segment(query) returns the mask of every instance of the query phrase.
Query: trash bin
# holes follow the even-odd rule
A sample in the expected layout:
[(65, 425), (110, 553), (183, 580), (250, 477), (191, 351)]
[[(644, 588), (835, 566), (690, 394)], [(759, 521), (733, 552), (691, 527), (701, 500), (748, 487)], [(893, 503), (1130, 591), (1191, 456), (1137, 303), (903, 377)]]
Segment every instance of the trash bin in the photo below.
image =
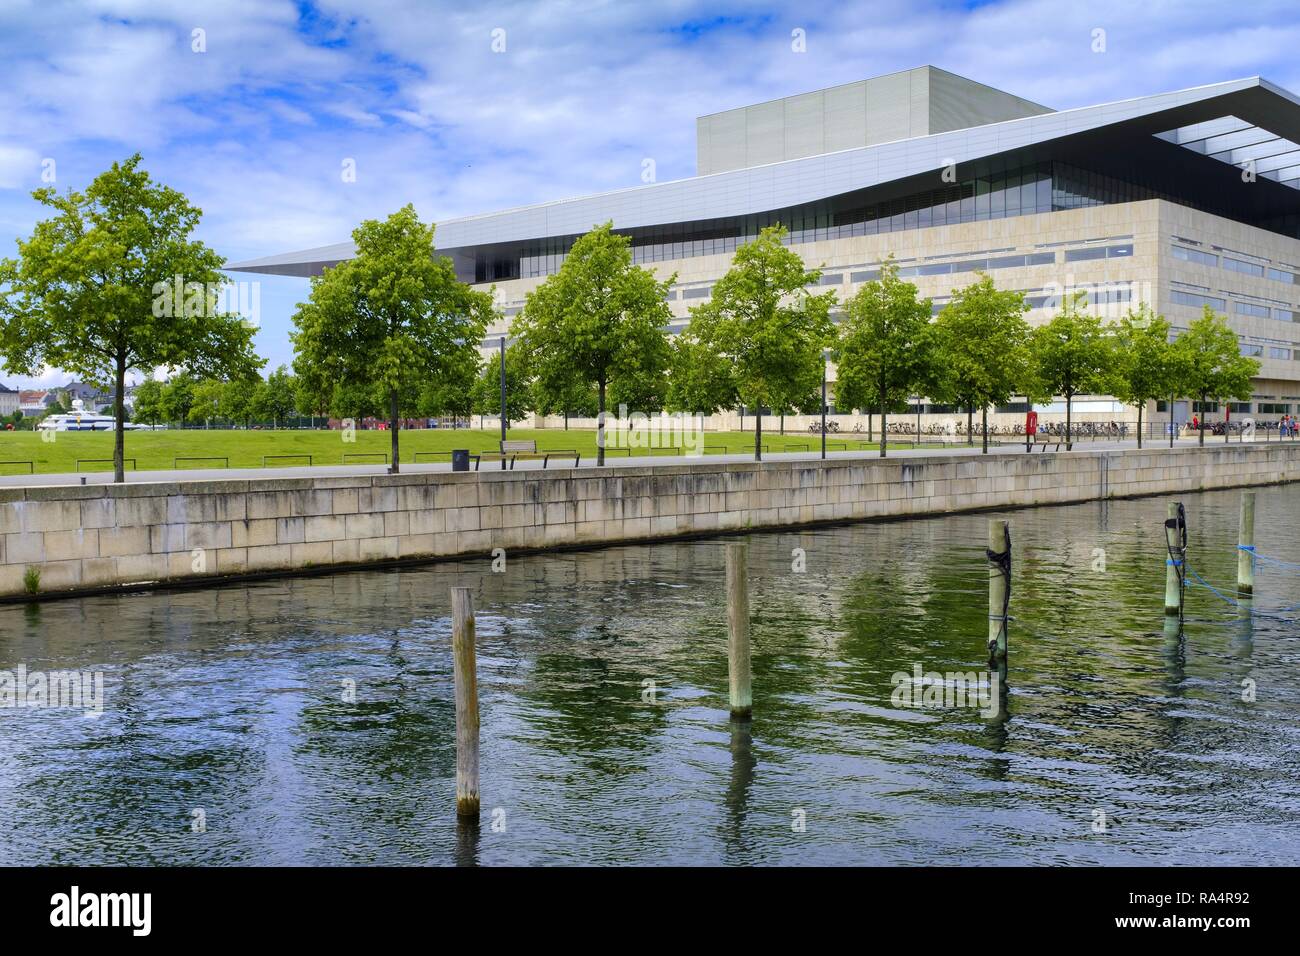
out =
[(456, 449), (451, 452), (452, 471), (460, 472), (469, 470), (469, 451), (466, 449)]

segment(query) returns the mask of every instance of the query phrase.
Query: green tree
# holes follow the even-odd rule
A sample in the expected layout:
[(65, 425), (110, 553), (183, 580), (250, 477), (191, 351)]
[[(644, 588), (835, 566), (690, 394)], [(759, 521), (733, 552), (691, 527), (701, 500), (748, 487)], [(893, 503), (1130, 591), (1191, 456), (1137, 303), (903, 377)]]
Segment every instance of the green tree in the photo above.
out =
[(480, 365), (458, 364), (444, 369), (435, 377), (426, 382), (419, 396), (417, 404), (420, 414), (431, 417), (449, 416), (455, 420), (466, 419), (472, 414), (474, 401), (474, 387), (480, 371)]
[[(1172, 347), (1172, 353), (1176, 363), (1178, 384), (1177, 394), (1194, 397), (1200, 402), (1202, 422), (1207, 401), (1248, 401), (1252, 393), (1252, 377), (1259, 374), (1260, 364), (1256, 359), (1241, 355), (1237, 337), (1223, 316), (1218, 315), (1206, 305), (1202, 317), (1190, 323), (1188, 330), (1177, 338)], [(1204, 427), (1199, 432), (1199, 445), (1204, 445)]]
[(387, 396), (393, 472), (399, 471), (401, 402), (405, 395), (418, 395), (420, 387), (458, 365), (477, 365), (479, 344), (494, 312), (490, 293), (474, 290), (458, 280), (451, 259), (436, 254), (433, 225), (424, 226), (409, 204), (383, 221), (367, 219), (352, 233), (357, 255), (313, 278), (309, 302), (300, 305), (294, 317), (295, 372), (309, 381), (309, 392), (323, 395), (327, 383), (355, 386), (372, 384)]
[(732, 365), (726, 358), (697, 341), (689, 330), (675, 336), (671, 344), (670, 372), (666, 400), (667, 407), (674, 411), (703, 414), (711, 414), (721, 409), (733, 408), (740, 404)]
[(934, 338), (930, 321), (932, 312), (930, 299), (919, 299), (916, 286), (899, 278), (897, 265), (890, 259), (883, 264), (879, 278), (863, 285), (846, 304), (846, 318), (841, 327), (835, 358), (837, 364), (836, 401), (852, 407), (869, 408), (875, 405), (882, 409), (880, 456), (887, 456), (887, 413), (892, 408), (905, 407), (909, 395), (927, 388), (932, 378)]
[(982, 453), (988, 452), (988, 406), (1008, 403), (1014, 394), (1026, 394), (1030, 391), (1027, 346), (1031, 330), (1023, 317), (1030, 307), (1020, 292), (998, 290), (989, 276), (981, 273), (973, 283), (955, 291), (949, 304), (940, 312), (934, 327), (937, 339), (936, 358), (936, 388), (945, 400), (968, 408), (967, 443), (973, 443), (973, 430), (970, 426), (972, 410), (979, 406), (982, 416)]
[(297, 416), (297, 403), (299, 392), (295, 377), (283, 364), (268, 375), (265, 380), (257, 383), (253, 390), (250, 406), (252, 415), (264, 421), (270, 421), (273, 427), (277, 428), (291, 418)]
[(1154, 399), (1167, 398), (1176, 390), (1179, 376), (1179, 360), (1169, 337), (1170, 327), (1168, 322), (1145, 303), (1139, 303), (1136, 309), (1129, 309), (1113, 329), (1115, 351), (1111, 379), (1115, 396), (1123, 403), (1135, 406), (1137, 410), (1137, 446), (1142, 447), (1143, 413), (1148, 402)]
[(1065, 298), (1060, 312), (1048, 323), (1033, 330), (1030, 341), (1036, 383), (1044, 396), (1064, 396), (1067, 408), (1066, 431), (1066, 448), (1072, 448), (1072, 402), (1075, 395), (1092, 393), (1108, 388), (1109, 370), (1113, 355), (1112, 342), (1097, 317), (1084, 310), (1087, 293), (1080, 291)]
[(182, 425), (188, 420), (195, 398), (195, 391), (198, 381), (193, 375), (187, 372), (180, 372), (172, 377), (164, 386), (162, 398), (162, 409), (165, 419)]
[(531, 390), (535, 409), (541, 415), (561, 414), (564, 418), (564, 429), (568, 429), (570, 415), (582, 418), (596, 416), (599, 412), (599, 400), (596, 387), (580, 377), (559, 377), (544, 381), (534, 379)]
[[(507, 394), (507, 423), (524, 419), (533, 409), (531, 390), (531, 379), (524, 350), (516, 347), (506, 349), (505, 362)], [(472, 413), (486, 416), (501, 416), (501, 360), (499, 352), (491, 352), (471, 387)]]
[(151, 378), (139, 383), (134, 393), (133, 410), (133, 419), (137, 422), (141, 422), (156, 425), (167, 419), (164, 409), (164, 384)]
[(190, 237), (202, 214), (179, 192), (151, 181), (137, 154), (98, 176), (84, 192), (70, 191), (61, 196), (50, 188), (37, 189), (32, 196), (55, 214), (37, 225), (30, 239), (19, 242), (19, 259), (0, 261), (0, 354), (13, 370), (33, 374), (46, 364), (66, 370), (89, 382), (115, 385), (114, 473), (116, 482), (124, 481), (124, 392), (127, 372), (165, 365), (183, 366), (201, 375), (246, 374), (263, 364), (252, 351), (253, 328), (236, 315), (218, 309), (219, 290), (229, 281), (221, 274), (224, 257)]
[(731, 269), (714, 284), (710, 300), (693, 308), (691, 322), (684, 334), (699, 347), (729, 364), (738, 400), (756, 411), (755, 460), (761, 460), (763, 407), (778, 409), (794, 406), (820, 387), (822, 354), (834, 339), (835, 331), (829, 313), (835, 299), (834, 291), (814, 295), (806, 288), (819, 282), (821, 270), (807, 270), (802, 259), (782, 242), (789, 232), (781, 225), (762, 229), (760, 236), (736, 250)]
[(187, 418), (191, 423), (209, 425), (214, 421), (230, 415), (225, 406), (226, 395), (228, 390), (226, 382), (214, 379), (206, 379), (195, 383), (192, 394), (193, 400), (188, 412)]
[(672, 316), (665, 299), (676, 274), (661, 282), (650, 271), (633, 263), (629, 237), (612, 232), (611, 222), (596, 227), (576, 241), (558, 271), (527, 295), (524, 308), (511, 327), (544, 395), (553, 398), (569, 394), (579, 387), (594, 387), (597, 393), (597, 465), (605, 464), (604, 418), (611, 381), (624, 380), (633, 391), (636, 383), (662, 375), (668, 364), (668, 347), (664, 327)]

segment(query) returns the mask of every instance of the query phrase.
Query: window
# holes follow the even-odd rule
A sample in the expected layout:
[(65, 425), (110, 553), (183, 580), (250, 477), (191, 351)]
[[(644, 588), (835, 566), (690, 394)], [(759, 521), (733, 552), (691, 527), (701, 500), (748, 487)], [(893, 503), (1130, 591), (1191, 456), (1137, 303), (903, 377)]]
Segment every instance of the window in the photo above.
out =
[(1242, 302), (1238, 301), (1234, 303), (1234, 311), (1236, 314), (1262, 318), (1270, 318), (1270, 312), (1268, 307), (1247, 302)]
[(1267, 271), (1268, 278), (1278, 281), (1293, 284), (1297, 284), (1297, 277), (1294, 273), (1270, 267)]
[(708, 296), (710, 291), (710, 287), (703, 287), (683, 290), (682, 295), (683, 299), (693, 299), (704, 298)]
[(880, 275), (879, 270), (869, 270), (863, 271), (851, 272), (850, 281), (854, 283), (861, 283), (874, 281), (879, 279)]
[(1289, 414), (1291, 409), (1291, 405), (1284, 403), (1274, 403), (1260, 402), (1257, 406), (1257, 411), (1261, 414)]
[(1242, 356), (1251, 357), (1262, 357), (1263, 353), (1263, 346), (1246, 343), (1239, 344), (1239, 351)]
[(1082, 249), (1066, 250), (1064, 258), (1065, 263), (1072, 262), (1102, 259), (1106, 257), (1106, 247), (1092, 247)]
[(1251, 403), (1247, 402), (1231, 402), (1227, 405), (1229, 412), (1236, 414), (1247, 414), (1251, 412)]
[(1273, 309), (1273, 318), (1280, 321), (1292, 321), (1290, 322), (1300, 321), (1297, 317), (1298, 313), (1294, 310), (1280, 309)]
[(1260, 265), (1239, 260), (1224, 255), (1223, 260), (1223, 267), (1231, 271), (1253, 276), (1260, 277), (1264, 277), (1264, 267)]
[(1276, 359), (1287, 360), (1291, 359), (1292, 353), (1290, 349), (1270, 346), (1268, 350), (1269, 358)]
[(1218, 256), (1216, 255), (1175, 245), (1171, 247), (1172, 256), (1176, 259), (1211, 266), (1218, 266)]
[(1027, 258), (1027, 265), (1031, 266), (1036, 265), (1055, 264), (1055, 253), (1036, 253), (1030, 254)]
[(842, 283), (843, 279), (843, 273), (828, 273), (822, 275), (820, 279), (820, 285), (838, 285)]
[(1200, 309), (1207, 305), (1218, 312), (1226, 311), (1226, 299), (1185, 292), (1174, 289), (1171, 293), (1171, 301), (1175, 304), (1189, 306)]

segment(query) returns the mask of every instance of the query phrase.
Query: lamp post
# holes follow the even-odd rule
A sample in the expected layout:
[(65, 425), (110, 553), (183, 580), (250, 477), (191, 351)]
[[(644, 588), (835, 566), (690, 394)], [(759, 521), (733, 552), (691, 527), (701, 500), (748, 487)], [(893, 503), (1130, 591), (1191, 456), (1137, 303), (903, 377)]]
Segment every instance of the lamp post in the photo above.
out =
[[(501, 442), (504, 443), (507, 439), (507, 411), (506, 354), (506, 338), (503, 334), (499, 339), (500, 355), (500, 424)], [(501, 457), (501, 470), (506, 470), (506, 463), (504, 453)]]
[(821, 391), (821, 458), (825, 461), (827, 452), (827, 441), (826, 437), (827, 425), (827, 371), (828, 353), (824, 350), (822, 354), (823, 364)]

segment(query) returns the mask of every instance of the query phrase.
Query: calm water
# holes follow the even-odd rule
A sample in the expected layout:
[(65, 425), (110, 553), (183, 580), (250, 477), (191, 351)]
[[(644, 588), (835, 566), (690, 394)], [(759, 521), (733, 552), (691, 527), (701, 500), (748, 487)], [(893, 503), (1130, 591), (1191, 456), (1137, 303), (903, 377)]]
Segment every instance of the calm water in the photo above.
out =
[[(510, 559), (505, 574), (491, 574), (486, 562), (0, 608), (0, 668), (104, 670), (107, 705), (97, 718), (68, 710), (0, 710), (0, 863), (142, 864), (923, 863), (1300, 863), (1300, 625), (1285, 617), (1248, 619), (1204, 590), (1190, 590), (1185, 637), (1171, 642), (1162, 631), (1164, 499), (1013, 512), (1016, 571), (1007, 720), (986, 720), (972, 710), (900, 710), (889, 703), (895, 671), (984, 671), (986, 515), (750, 535), (755, 701), (752, 725), (732, 724), (727, 713), (722, 540)], [(477, 588), (484, 822), (477, 834), (457, 828), (454, 813), (454, 728), (448, 586)], [(1194, 567), (1218, 585), (1234, 581), (1237, 491), (1186, 496)], [(1300, 486), (1259, 490), (1258, 550), (1300, 563)], [(1256, 603), (1262, 608), (1300, 603), (1300, 575), (1260, 568)], [(791, 572), (793, 548), (806, 550), (807, 572)], [(656, 683), (657, 703), (641, 702), (645, 680)], [(192, 832), (193, 810), (203, 809), (207, 832)], [(1256, 681), (1256, 702), (1241, 700), (1245, 679)], [(344, 703), (344, 680), (355, 681), (357, 702)]]

